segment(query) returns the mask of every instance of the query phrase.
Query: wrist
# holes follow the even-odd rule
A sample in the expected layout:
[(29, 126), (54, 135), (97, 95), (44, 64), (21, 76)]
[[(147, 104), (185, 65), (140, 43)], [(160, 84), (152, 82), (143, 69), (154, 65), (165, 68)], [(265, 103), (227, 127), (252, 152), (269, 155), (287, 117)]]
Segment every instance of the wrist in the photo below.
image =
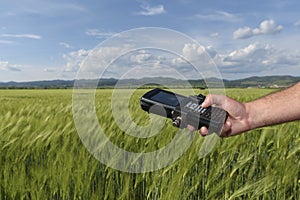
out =
[(246, 126), (247, 124), (247, 131), (250, 130), (257, 128), (258, 128), (258, 124), (256, 122), (256, 118), (258, 117), (254, 117), (258, 115), (254, 113), (256, 113), (255, 108), (252, 103), (253, 102), (247, 102), (249, 103), (244, 103), (246, 113), (245, 122)]

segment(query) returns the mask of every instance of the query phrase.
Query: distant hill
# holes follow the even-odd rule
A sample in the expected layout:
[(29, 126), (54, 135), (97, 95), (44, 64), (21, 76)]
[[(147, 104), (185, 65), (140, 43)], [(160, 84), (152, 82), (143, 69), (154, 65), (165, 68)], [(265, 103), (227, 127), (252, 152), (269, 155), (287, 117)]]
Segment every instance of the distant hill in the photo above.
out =
[(244, 78), (246, 79), (234, 80), (230, 81), (224, 80), (226, 87), (286, 87), (296, 83), (300, 81), (300, 77), (286, 76), (269, 76), (259, 77), (253, 76), (255, 77)]
[(69, 88), (73, 87), (74, 81), (72, 80), (52, 80), (48, 81), (48, 80), (46, 81), (41, 81), (23, 82), (13, 82), (15, 81), (7, 82), (0, 82), (0, 88), (19, 89), (32, 88), (30, 89), (38, 88), (49, 88), (47, 89), (54, 88)]
[[(193, 87), (202, 88), (207, 88), (205, 81), (209, 82), (209, 87), (218, 86), (219, 81), (218, 79), (212, 78), (204, 80), (203, 79), (195, 80), (188, 80), (188, 81), (170, 78), (160, 77), (154, 78), (130, 79), (124, 79), (120, 80), (112, 78), (104, 79), (100, 79), (97, 84), (97, 80), (78, 80), (81, 86), (89, 86), (92, 82), (100, 88), (108, 88), (117, 86), (120, 87), (130, 87), (134, 86), (145, 87), (153, 87), (159, 85), (170, 87), (187, 87), (190, 83)], [(286, 87), (300, 81), (300, 77), (288, 76), (264, 76), (262, 77), (251, 77), (243, 79), (235, 80), (223, 80), (225, 87), (229, 88), (234, 87), (240, 87), (244, 88), (249, 87)], [(36, 88), (51, 89), (59, 88), (61, 89), (74, 88), (74, 80), (46, 80), (44, 81), (20, 82), (0, 82), (0, 88), (11, 89), (26, 89), (24, 88), (32, 89)]]

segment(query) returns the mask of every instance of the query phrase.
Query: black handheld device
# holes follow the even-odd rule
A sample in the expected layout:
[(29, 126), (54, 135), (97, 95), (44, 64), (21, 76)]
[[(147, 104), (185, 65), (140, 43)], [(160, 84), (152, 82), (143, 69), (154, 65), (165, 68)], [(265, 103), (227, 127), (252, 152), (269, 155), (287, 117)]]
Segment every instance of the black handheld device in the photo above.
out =
[(228, 115), (226, 111), (220, 108), (215, 107), (211, 106), (206, 108), (201, 107), (202, 102), (205, 100), (205, 96), (201, 94), (194, 96), (190, 96), (188, 97), (158, 88), (156, 88), (146, 93), (141, 97), (140, 102), (141, 108), (145, 111), (169, 118), (173, 121), (173, 126), (181, 128), (186, 128), (187, 124), (191, 125), (197, 129), (199, 129), (203, 126), (207, 127), (210, 133), (220, 134), (221, 129)]

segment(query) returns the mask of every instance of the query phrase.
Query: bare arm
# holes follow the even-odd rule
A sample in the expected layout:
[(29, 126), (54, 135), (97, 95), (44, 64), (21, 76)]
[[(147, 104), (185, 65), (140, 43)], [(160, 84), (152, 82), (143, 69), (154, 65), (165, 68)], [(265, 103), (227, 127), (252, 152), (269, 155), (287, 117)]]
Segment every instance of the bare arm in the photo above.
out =
[(295, 120), (300, 119), (300, 82), (295, 85), (279, 92), (277, 92), (251, 102), (245, 104), (247, 112), (249, 113), (248, 119), (250, 124), (250, 129), (271, 125), (276, 124), (282, 123)]
[[(235, 100), (225, 96), (219, 95), (209, 94), (201, 106), (206, 107), (214, 104), (226, 110), (230, 114), (224, 125), (222, 129), (222, 137), (231, 136), (239, 134), (243, 132), (257, 128), (286, 122), (300, 119), (300, 82), (293, 86), (284, 90), (274, 93), (250, 102), (246, 103), (241, 103)], [(204, 126), (199, 131), (201, 135), (206, 135), (208, 131)]]

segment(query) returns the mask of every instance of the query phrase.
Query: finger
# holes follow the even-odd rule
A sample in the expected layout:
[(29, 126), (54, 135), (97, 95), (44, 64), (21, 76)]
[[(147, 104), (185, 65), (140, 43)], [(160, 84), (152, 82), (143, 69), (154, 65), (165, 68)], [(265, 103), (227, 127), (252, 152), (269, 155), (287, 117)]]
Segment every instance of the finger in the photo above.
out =
[(227, 132), (231, 129), (232, 125), (232, 123), (231, 122), (227, 120), (224, 124), (223, 127), (222, 131)]
[(208, 135), (208, 129), (205, 127), (201, 127), (199, 131), (199, 132), (201, 136), (205, 136)]
[(187, 125), (187, 129), (192, 132), (195, 130), (195, 129), (196, 128), (191, 125)]
[(230, 121), (226, 121), (223, 126), (222, 129), (220, 136), (221, 137), (228, 137), (230, 133), (230, 131), (232, 127), (232, 123)]

